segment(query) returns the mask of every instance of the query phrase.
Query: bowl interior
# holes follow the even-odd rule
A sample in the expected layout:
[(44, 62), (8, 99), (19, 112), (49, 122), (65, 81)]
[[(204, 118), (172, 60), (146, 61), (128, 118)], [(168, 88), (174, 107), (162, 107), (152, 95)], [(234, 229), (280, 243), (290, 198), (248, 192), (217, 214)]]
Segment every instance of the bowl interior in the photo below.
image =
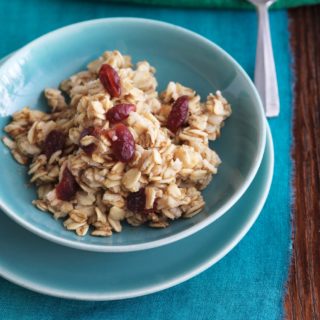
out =
[(148, 60), (157, 70), (156, 75), (159, 85), (157, 90), (162, 91), (169, 81), (177, 81), (196, 90), (204, 98), (211, 92), (219, 89), (232, 105), (233, 113), (223, 129), (221, 137), (210, 146), (217, 151), (222, 160), (218, 173), (203, 193), (206, 201), (206, 207), (202, 212), (191, 219), (185, 219), (174, 222), (166, 229), (135, 228), (125, 225), (123, 231), (108, 238), (99, 238), (88, 235), (82, 238), (64, 229), (60, 222), (55, 221), (49, 213), (44, 213), (36, 209), (30, 202), (36, 198), (35, 188), (29, 184), (26, 168), (16, 163), (5, 146), (0, 142), (0, 169), (1, 173), (0, 194), (0, 205), (8, 214), (29, 229), (51, 239), (69, 245), (85, 249), (113, 251), (136, 249), (177, 239), (180, 235), (205, 225), (217, 218), (231, 206), (243, 193), (255, 174), (261, 160), (265, 141), (265, 126), (260, 102), (251, 82), (236, 63), (220, 49), (208, 41), (192, 33), (168, 24), (139, 19), (105, 19), (75, 25), (56, 31), (29, 44), (6, 61), (0, 68), (0, 130), (9, 122), (11, 114), (25, 106), (43, 110), (47, 109), (42, 92), (45, 87), (57, 87), (62, 80), (84, 68), (89, 61), (99, 56), (103, 51), (118, 49), (123, 53), (131, 55), (134, 63), (141, 60)]

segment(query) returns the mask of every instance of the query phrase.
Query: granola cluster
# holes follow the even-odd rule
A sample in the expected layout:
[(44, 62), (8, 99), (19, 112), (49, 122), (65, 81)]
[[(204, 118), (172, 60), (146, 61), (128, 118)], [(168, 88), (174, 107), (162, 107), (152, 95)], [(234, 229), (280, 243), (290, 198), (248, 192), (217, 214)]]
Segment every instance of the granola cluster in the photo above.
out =
[[(121, 232), (123, 220), (136, 227), (145, 223), (152, 227), (166, 227), (172, 219), (191, 217), (200, 212), (205, 204), (200, 191), (207, 186), (220, 163), (218, 155), (209, 147), (208, 142), (219, 137), (224, 120), (231, 114), (231, 108), (219, 91), (208, 96), (205, 102), (201, 102), (195, 91), (178, 83), (170, 82), (164, 92), (158, 94), (154, 68), (147, 61), (138, 62), (134, 69), (131, 63), (131, 58), (117, 51), (107, 52), (89, 64), (86, 71), (79, 72), (61, 83), (60, 89), (45, 89), (44, 93), (51, 111), (44, 112), (27, 108), (13, 114), (11, 123), (6, 126), (5, 130), (11, 138), (4, 136), (3, 141), (11, 150), (13, 156), (19, 163), (29, 166), (30, 181), (37, 186), (38, 199), (32, 202), (42, 211), (50, 211), (55, 218), (63, 218), (65, 227), (83, 236), (89, 232), (94, 236), (110, 236), (113, 231)], [(177, 117), (179, 128), (174, 122)], [(133, 143), (127, 143), (131, 138)]]

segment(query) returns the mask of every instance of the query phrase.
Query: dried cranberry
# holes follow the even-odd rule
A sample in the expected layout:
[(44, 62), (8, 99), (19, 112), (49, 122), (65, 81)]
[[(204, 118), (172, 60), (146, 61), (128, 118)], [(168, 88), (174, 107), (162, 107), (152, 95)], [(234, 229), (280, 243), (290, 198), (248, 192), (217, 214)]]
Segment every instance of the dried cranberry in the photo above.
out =
[(118, 104), (113, 107), (107, 111), (109, 112), (106, 113), (106, 117), (109, 122), (113, 124), (119, 122), (120, 122), (128, 117), (131, 111), (135, 111), (136, 109), (135, 105), (131, 104), (127, 104), (123, 103), (124, 104)]
[(120, 78), (116, 70), (108, 64), (103, 64), (100, 69), (99, 72), (99, 78), (101, 82), (104, 87), (108, 92), (112, 98), (115, 97), (119, 97), (121, 94)]
[(77, 191), (79, 188), (79, 186), (76, 180), (68, 168), (66, 167), (63, 172), (61, 181), (59, 183), (56, 187), (56, 190), (57, 198), (64, 201), (68, 201), (72, 199), (75, 195)]
[[(80, 134), (80, 140), (84, 137), (89, 135), (97, 138), (101, 135), (100, 134), (101, 129), (96, 127), (87, 127), (89, 128), (84, 128)], [(90, 144), (85, 146), (80, 143), (80, 147), (84, 150), (85, 153), (91, 156), (94, 151), (95, 151), (96, 147), (97, 146), (93, 143)]]
[(146, 199), (145, 190), (146, 189), (142, 188), (137, 192), (133, 192), (128, 195), (127, 200), (127, 208), (134, 213), (144, 213), (145, 209)]
[(130, 161), (133, 159), (135, 151), (135, 142), (133, 137), (131, 133), (128, 128), (124, 125), (120, 123), (111, 129), (107, 131), (107, 135), (111, 142), (111, 146), (114, 156), (117, 160), (125, 163)]
[(183, 95), (185, 96), (180, 96), (174, 103), (172, 107), (172, 109), (168, 117), (167, 124), (167, 128), (173, 132), (174, 133), (176, 133), (180, 127), (184, 124), (187, 118), (188, 112), (188, 108), (189, 100), (188, 96)]
[(62, 150), (65, 144), (66, 139), (66, 135), (62, 132), (57, 130), (52, 130), (47, 136), (44, 143), (43, 150), (44, 153), (47, 157), (49, 159), (53, 153), (59, 150)]

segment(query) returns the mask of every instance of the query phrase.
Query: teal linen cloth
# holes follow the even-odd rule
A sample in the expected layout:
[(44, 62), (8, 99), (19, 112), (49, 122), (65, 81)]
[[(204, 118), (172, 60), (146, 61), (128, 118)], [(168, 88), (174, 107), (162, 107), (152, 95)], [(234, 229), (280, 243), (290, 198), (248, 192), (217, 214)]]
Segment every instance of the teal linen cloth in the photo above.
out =
[[(105, 302), (86, 302), (66, 300), (46, 296), (32, 292), (0, 279), (0, 319), (12, 320), (21, 319), (100, 319), (146, 319), (150, 320), (163, 319), (221, 319), (226, 320), (251, 319), (281, 319), (283, 315), (283, 299), (285, 292), (285, 282), (287, 278), (290, 250), (290, 182), (291, 164), (290, 160), (291, 130), (291, 87), (290, 56), (288, 40), (288, 20), (286, 11), (276, 11), (271, 13), (271, 24), (281, 103), (281, 116), (270, 121), (275, 147), (275, 174), (270, 195), (259, 219), (241, 243), (221, 261), (200, 275), (178, 286), (148, 296), (121, 301)], [(48, 0), (11, 0), (0, 2), (0, 53), (1, 57), (17, 49), (29, 41), (49, 31), (68, 24), (84, 20), (104, 17), (129, 16), (157, 19), (180, 25), (199, 33), (218, 44), (232, 55), (248, 72), (252, 77), (254, 69), (257, 19), (254, 11), (225, 11), (177, 9), (158, 7), (129, 6), (107, 3), (100, 1)]]

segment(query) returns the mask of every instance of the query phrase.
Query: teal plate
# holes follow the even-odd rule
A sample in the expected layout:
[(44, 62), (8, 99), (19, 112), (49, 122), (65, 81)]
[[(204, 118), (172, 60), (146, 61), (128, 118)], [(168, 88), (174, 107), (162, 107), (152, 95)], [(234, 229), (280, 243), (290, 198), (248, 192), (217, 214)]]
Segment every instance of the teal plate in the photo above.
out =
[(42, 92), (45, 87), (57, 87), (60, 81), (81, 70), (90, 61), (98, 56), (105, 50), (119, 49), (123, 53), (132, 55), (133, 63), (145, 58), (156, 68), (159, 90), (163, 90), (169, 81), (177, 81), (196, 90), (204, 98), (211, 92), (219, 89), (230, 102), (233, 108), (232, 116), (228, 119), (219, 139), (210, 144), (216, 150), (222, 160), (218, 173), (207, 188), (203, 192), (206, 204), (205, 209), (191, 219), (181, 219), (172, 223), (169, 228), (155, 230), (147, 227), (135, 228), (125, 224), (122, 232), (109, 237), (78, 236), (73, 232), (68, 231), (48, 213), (43, 213), (35, 208), (31, 203), (36, 197), (35, 188), (28, 185), (27, 170), (15, 162), (6, 147), (0, 142), (0, 208), (21, 225), (40, 236), (58, 243), (84, 250), (113, 252), (141, 250), (167, 244), (193, 234), (219, 218), (238, 201), (252, 181), (260, 165), (265, 145), (266, 134), (264, 112), (254, 85), (245, 72), (227, 53), (210, 41), (188, 30), (165, 23), (151, 20), (127, 18), (115, 18), (90, 21), (69, 26), (55, 31), (37, 39), (16, 52), (0, 66), (0, 126), (1, 130), (10, 120), (10, 115), (26, 105), (44, 110), (46, 108)]
[(272, 180), (274, 160), (273, 145), (270, 132), (268, 128), (267, 143), (262, 162), (257, 174), (252, 183), (241, 199), (221, 218), (192, 236), (168, 245), (148, 250), (124, 253), (97, 253), (78, 250), (58, 245), (38, 237), (17, 225), (4, 214), (0, 214), (0, 275), (10, 281), (27, 288), (38, 292), (59, 297), (86, 300), (115, 300), (145, 295), (171, 287), (191, 278), (208, 268), (225, 256), (241, 240), (251, 227), (257, 218), (266, 200)]

